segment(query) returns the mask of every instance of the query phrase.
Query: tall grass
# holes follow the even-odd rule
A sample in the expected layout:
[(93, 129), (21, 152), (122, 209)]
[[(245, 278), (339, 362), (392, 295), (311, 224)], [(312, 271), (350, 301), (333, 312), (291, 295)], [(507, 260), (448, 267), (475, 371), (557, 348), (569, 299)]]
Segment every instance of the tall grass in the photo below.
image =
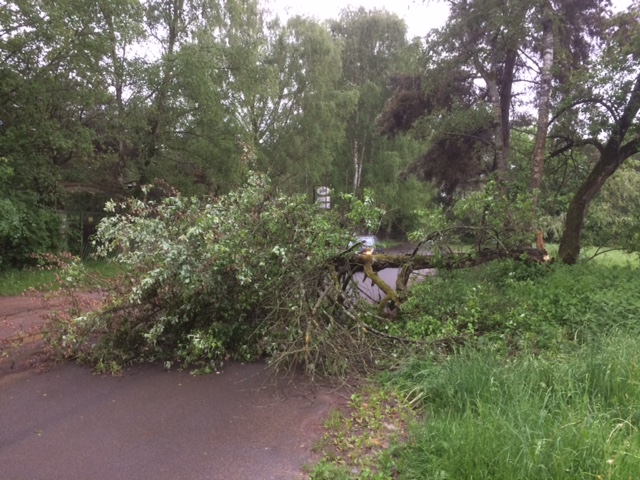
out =
[(489, 351), (466, 350), (450, 357), (442, 363), (415, 361), (394, 381), (409, 399), (425, 411), (424, 422), (414, 429), (411, 443), (397, 449), (396, 459), (401, 478), (414, 479), (633, 479), (640, 475), (640, 339), (623, 334), (616, 334), (581, 347), (572, 355), (534, 356), (525, 354), (505, 361)]

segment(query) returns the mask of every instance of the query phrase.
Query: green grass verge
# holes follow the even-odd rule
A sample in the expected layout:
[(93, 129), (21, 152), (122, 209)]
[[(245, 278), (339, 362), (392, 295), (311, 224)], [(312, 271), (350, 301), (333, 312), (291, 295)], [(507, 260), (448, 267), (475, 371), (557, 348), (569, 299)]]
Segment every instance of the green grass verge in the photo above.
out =
[[(20, 270), (15, 269), (0, 271), (0, 296), (10, 296), (19, 295), (32, 288), (37, 290), (46, 291), (59, 288), (57, 281), (56, 283), (57, 275), (62, 271), (59, 269), (43, 269), (34, 267)], [(119, 266), (112, 262), (91, 260), (83, 262), (86, 271), (90, 274), (99, 275), (108, 278), (116, 276), (120, 270)]]
[(424, 410), (426, 420), (414, 427), (410, 441), (395, 450), (394, 455), (399, 478), (470, 479), (636, 479), (640, 468), (640, 367), (640, 339), (622, 334), (616, 334), (581, 347), (575, 354), (566, 356), (541, 356), (525, 355), (509, 360), (498, 358), (493, 352), (468, 350), (450, 357), (442, 364), (431, 360), (415, 361), (392, 381), (417, 406)]
[[(636, 479), (640, 468), (640, 270), (635, 257), (617, 251), (571, 267), (558, 264), (547, 266), (528, 266), (518, 262), (499, 262), (466, 271), (444, 272), (413, 287), (413, 297), (403, 307), (403, 316), (378, 327), (396, 336), (414, 339), (463, 338), (469, 345), (452, 353), (441, 350), (418, 354), (397, 373), (383, 378), (383, 390), (394, 392), (400, 403), (411, 403), (422, 420), (414, 423), (405, 443), (392, 444), (364, 471), (327, 456), (314, 472), (317, 478), (480, 479)], [(340, 458), (351, 458), (356, 451), (346, 448)], [(341, 429), (328, 425), (335, 436)]]
[(388, 479), (393, 469), (393, 462), (389, 456), (390, 448), (405, 440), (408, 422), (415, 416), (410, 406), (398, 398), (396, 389), (382, 387), (378, 385), (369, 385), (358, 393), (352, 395), (346, 409), (332, 411), (325, 423), (326, 433), (313, 449), (322, 453), (322, 460), (308, 471), (312, 480), (335, 480), (356, 478), (381, 480)]

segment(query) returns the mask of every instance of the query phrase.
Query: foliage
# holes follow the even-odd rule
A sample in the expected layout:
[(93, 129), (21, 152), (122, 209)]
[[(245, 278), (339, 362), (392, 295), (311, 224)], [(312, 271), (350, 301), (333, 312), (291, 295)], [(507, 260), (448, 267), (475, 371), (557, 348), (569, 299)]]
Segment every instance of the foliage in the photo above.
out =
[(346, 217), (350, 224), (356, 228), (356, 233), (374, 233), (378, 231), (382, 218), (386, 212), (381, 208), (376, 206), (373, 191), (365, 188), (362, 200), (358, 199), (355, 195), (347, 194), (343, 194), (342, 198), (348, 202), (349, 210)]
[(452, 338), (478, 339), (481, 343), (496, 343), (512, 350), (533, 349), (564, 349), (569, 340), (588, 338), (616, 328), (633, 328), (638, 321), (638, 301), (633, 292), (639, 287), (636, 266), (610, 266), (595, 264), (581, 264), (571, 268), (560, 265), (544, 266), (507, 261), (481, 267), (475, 270), (445, 272), (414, 285), (411, 296), (402, 306), (403, 315), (399, 321), (388, 327), (389, 334), (404, 336), (418, 340)]
[(406, 36), (406, 26), (402, 20), (395, 15), (383, 10), (374, 10), (368, 11), (361, 7), (357, 9), (349, 8), (342, 11), (339, 19), (330, 21), (329, 26), (331, 34), (341, 49), (342, 75), (340, 81), (342, 91), (348, 95), (352, 102), (344, 107), (347, 115), (344, 131), (344, 141), (337, 152), (339, 162), (334, 182), (338, 185), (342, 184), (339, 180), (343, 172), (349, 177), (344, 191), (359, 195), (362, 187), (364, 176), (390, 153), (399, 153), (392, 143), (384, 140), (377, 134), (375, 123), (379, 113), (390, 94), (387, 84), (387, 79), (395, 68), (399, 68), (407, 45)]
[(32, 195), (14, 192), (7, 186), (14, 173), (5, 158), (0, 158), (0, 269), (33, 263), (32, 256), (38, 254), (57, 250), (64, 246), (61, 231), (61, 221), (56, 213), (37, 204), (36, 200)]
[[(311, 374), (316, 371), (344, 373), (358, 364), (366, 365), (377, 346), (374, 342), (369, 343), (357, 308), (348, 308), (362, 304), (361, 300), (348, 292), (353, 291), (333, 266), (335, 258), (350, 254), (348, 246), (353, 237), (339, 225), (343, 220), (337, 212), (323, 211), (302, 196), (287, 197), (271, 186), (268, 176), (251, 173), (245, 187), (220, 197), (186, 198), (176, 194), (157, 201), (133, 198), (123, 205), (107, 204), (116, 214), (103, 220), (99, 226), (97, 240), (100, 255), (115, 255), (115, 261), (127, 266), (120, 283), (113, 288), (110, 302), (101, 310), (70, 322), (51, 337), (56, 342), (72, 341), (75, 355), (80, 355), (96, 364), (111, 365), (137, 360), (159, 360), (197, 366), (208, 372), (227, 357), (249, 360), (268, 353), (277, 365), (303, 364)], [(90, 349), (87, 341), (97, 332), (102, 336), (98, 346)]]
[(531, 194), (514, 191), (507, 194), (497, 181), (490, 180), (479, 189), (465, 193), (452, 207), (445, 210), (440, 207), (419, 210), (420, 221), (419, 228), (410, 234), (410, 239), (416, 241), (428, 240), (432, 243), (441, 245), (465, 243), (472, 243), (478, 252), (484, 249), (492, 249), (505, 252), (531, 243), (532, 206)]
[(632, 162), (629, 166), (621, 169), (608, 181), (595, 201), (586, 218), (584, 240), (586, 244), (620, 248), (632, 251), (640, 251), (640, 213), (637, 207), (640, 202), (640, 174), (637, 169), (637, 162)]

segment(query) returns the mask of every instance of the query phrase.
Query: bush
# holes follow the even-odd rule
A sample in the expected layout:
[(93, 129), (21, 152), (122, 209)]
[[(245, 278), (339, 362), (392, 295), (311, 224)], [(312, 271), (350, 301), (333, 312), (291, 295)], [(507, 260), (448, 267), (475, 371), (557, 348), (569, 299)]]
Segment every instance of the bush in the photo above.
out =
[(39, 254), (58, 251), (63, 245), (60, 219), (56, 213), (39, 205), (35, 198), (23, 193), (17, 192), (9, 185), (13, 175), (13, 170), (5, 158), (0, 157), (0, 270), (9, 267), (21, 267), (27, 264), (34, 264), (33, 256)]
[(34, 255), (59, 251), (63, 246), (60, 218), (56, 213), (44, 208), (14, 199), (0, 198), (0, 268), (13, 267), (19, 267), (35, 264)]
[(636, 292), (640, 290), (640, 280), (637, 267), (610, 267), (594, 264), (540, 266), (510, 261), (502, 261), (464, 271), (444, 272), (414, 286), (407, 302), (402, 305), (403, 319), (392, 327), (393, 333), (418, 338), (438, 339), (463, 335), (469, 338), (480, 337), (505, 341), (512, 348), (538, 348), (561, 347), (564, 341), (601, 334), (614, 328), (637, 329), (640, 325), (640, 300)]

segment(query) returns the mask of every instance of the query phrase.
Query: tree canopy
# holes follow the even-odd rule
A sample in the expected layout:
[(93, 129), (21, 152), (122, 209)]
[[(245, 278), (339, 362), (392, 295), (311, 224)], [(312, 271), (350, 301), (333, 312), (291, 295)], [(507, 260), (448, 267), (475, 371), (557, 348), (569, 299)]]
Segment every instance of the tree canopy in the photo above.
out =
[[(609, 1), (531, 0), (453, 0), (446, 26), (409, 41), (403, 20), (388, 11), (348, 7), (337, 18), (322, 22), (312, 18), (294, 17), (284, 21), (266, 11), (257, 0), (66, 0), (59, 2), (12, 0), (0, 6), (0, 156), (11, 173), (3, 176), (5, 205), (18, 203), (13, 191), (25, 192), (22, 207), (37, 211), (96, 210), (108, 199), (140, 195), (139, 186), (159, 177), (186, 194), (223, 194), (237, 187), (249, 168), (268, 172), (286, 192), (310, 195), (320, 185), (359, 196), (372, 189), (388, 213), (380, 225), (390, 235), (404, 236), (421, 227), (422, 210), (444, 209), (444, 215), (465, 222), (473, 218), (486, 226), (488, 216), (502, 217), (505, 231), (525, 226), (561, 240), (560, 257), (569, 264), (577, 261), (590, 206), (607, 180), (639, 151), (638, 3), (614, 14)], [(483, 216), (461, 215), (456, 203), (474, 197), (488, 203)], [(512, 218), (526, 203), (531, 203), (528, 220)], [(491, 190), (499, 199), (478, 192)]]

